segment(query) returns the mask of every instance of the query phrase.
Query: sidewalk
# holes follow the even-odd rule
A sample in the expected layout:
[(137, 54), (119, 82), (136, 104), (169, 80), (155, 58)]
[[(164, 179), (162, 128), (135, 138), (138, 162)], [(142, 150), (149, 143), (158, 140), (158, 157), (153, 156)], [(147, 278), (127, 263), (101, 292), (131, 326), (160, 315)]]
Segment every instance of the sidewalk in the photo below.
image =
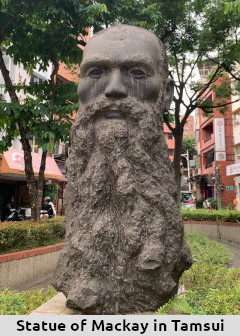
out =
[(41, 278), (34, 282), (21, 287), (17, 290), (21, 291), (25, 291), (33, 289), (36, 290), (44, 289), (45, 290), (49, 287), (47, 286), (52, 286), (53, 278), (54, 273), (52, 272), (45, 276), (46, 277)]
[(232, 243), (233, 242), (221, 241), (217, 241), (221, 244), (227, 247), (227, 249), (231, 252), (232, 256), (232, 258), (229, 267), (232, 268), (240, 268), (240, 244)]

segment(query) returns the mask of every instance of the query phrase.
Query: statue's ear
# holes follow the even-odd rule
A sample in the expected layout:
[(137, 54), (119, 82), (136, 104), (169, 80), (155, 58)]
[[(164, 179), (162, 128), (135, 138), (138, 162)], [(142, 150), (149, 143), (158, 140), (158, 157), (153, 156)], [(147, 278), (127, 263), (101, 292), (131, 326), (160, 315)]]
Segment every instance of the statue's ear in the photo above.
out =
[(165, 94), (164, 99), (164, 111), (168, 111), (170, 107), (171, 103), (173, 99), (174, 89), (174, 83), (172, 79), (168, 78), (167, 78)]

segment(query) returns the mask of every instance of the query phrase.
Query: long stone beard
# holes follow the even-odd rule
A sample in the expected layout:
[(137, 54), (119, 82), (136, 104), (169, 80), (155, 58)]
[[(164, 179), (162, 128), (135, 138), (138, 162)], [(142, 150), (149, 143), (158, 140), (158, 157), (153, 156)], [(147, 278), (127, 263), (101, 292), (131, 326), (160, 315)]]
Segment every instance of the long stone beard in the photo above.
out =
[[(68, 164), (68, 183), (65, 194), (66, 230), (65, 246), (60, 258), (56, 274), (55, 287), (67, 296), (67, 306), (77, 309), (87, 314), (122, 314), (155, 310), (177, 292), (178, 280), (183, 271), (191, 265), (191, 257), (183, 239), (183, 228), (178, 208), (174, 201), (176, 191), (162, 128), (159, 113), (153, 105), (140, 103), (132, 99), (127, 99), (118, 104), (114, 103), (110, 104), (103, 98), (80, 110), (72, 130), (72, 146)], [(110, 119), (104, 118), (109, 111), (121, 113), (122, 119)]]

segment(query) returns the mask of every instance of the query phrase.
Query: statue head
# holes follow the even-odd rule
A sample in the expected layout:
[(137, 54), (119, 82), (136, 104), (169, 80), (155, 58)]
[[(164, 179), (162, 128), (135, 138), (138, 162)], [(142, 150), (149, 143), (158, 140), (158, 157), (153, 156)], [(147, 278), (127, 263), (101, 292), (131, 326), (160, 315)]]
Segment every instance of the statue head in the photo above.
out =
[(172, 99), (173, 83), (168, 77), (167, 59), (164, 47), (155, 35), (144, 29), (131, 26), (120, 25), (98, 32), (88, 43), (85, 49), (81, 66), (81, 76), (78, 92), (80, 104), (79, 111), (71, 131), (72, 143), (67, 165), (68, 169), (68, 182), (65, 193), (66, 235), (64, 249), (61, 255), (56, 275), (55, 288), (63, 292), (67, 298), (67, 305), (78, 309), (85, 313), (102, 314), (119, 314), (155, 310), (177, 292), (178, 280), (183, 271), (189, 267), (191, 263), (189, 252), (183, 241), (183, 228), (178, 208), (174, 200), (176, 193), (176, 187), (163, 132), (162, 121), (163, 112), (168, 109)]
[[(86, 105), (101, 97), (113, 103), (118, 103), (122, 100), (134, 98), (139, 101), (149, 103), (156, 103), (159, 99), (162, 106), (162, 112), (169, 109), (173, 93), (173, 84), (172, 80), (168, 78), (168, 69), (166, 52), (162, 43), (154, 34), (147, 30), (133, 26), (119, 25), (101, 31), (94, 36), (88, 43), (85, 49), (81, 66), (80, 71), (81, 78), (78, 90), (79, 99), (81, 104)], [(103, 115), (107, 118), (124, 118), (121, 112), (117, 112)]]
[(78, 91), (80, 106), (73, 133), (76, 125), (76, 132), (80, 134), (79, 125), (92, 125), (91, 137), (96, 137), (96, 143), (105, 155), (114, 156), (117, 150), (117, 146), (131, 150), (131, 146), (157, 143), (160, 137), (164, 111), (168, 110), (172, 100), (173, 92), (173, 82), (168, 77), (168, 69), (166, 51), (161, 41), (152, 33), (145, 29), (133, 26), (119, 25), (98, 32), (88, 43), (84, 51), (82, 63), (80, 69), (80, 82)]

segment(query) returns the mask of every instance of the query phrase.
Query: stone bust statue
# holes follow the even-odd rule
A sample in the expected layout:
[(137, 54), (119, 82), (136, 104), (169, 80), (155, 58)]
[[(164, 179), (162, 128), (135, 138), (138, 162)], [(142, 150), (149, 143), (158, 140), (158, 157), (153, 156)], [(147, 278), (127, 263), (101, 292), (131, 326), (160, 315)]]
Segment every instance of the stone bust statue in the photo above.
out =
[(177, 204), (173, 201), (177, 192), (163, 132), (163, 112), (169, 108), (173, 93), (173, 83), (168, 77), (168, 69), (166, 53), (163, 45), (154, 34), (144, 29), (132, 26), (120, 25), (100, 31), (87, 44), (80, 69), (81, 77), (78, 92), (80, 105), (78, 114), (71, 131), (72, 145), (67, 165), (68, 169), (68, 183), (65, 193), (66, 233), (65, 244), (56, 269), (54, 287), (63, 292), (67, 299), (67, 306), (78, 310), (85, 314), (123, 314), (154, 311), (166, 302), (177, 292), (179, 279), (183, 271), (189, 268), (192, 262), (190, 252), (183, 239), (183, 227)]

